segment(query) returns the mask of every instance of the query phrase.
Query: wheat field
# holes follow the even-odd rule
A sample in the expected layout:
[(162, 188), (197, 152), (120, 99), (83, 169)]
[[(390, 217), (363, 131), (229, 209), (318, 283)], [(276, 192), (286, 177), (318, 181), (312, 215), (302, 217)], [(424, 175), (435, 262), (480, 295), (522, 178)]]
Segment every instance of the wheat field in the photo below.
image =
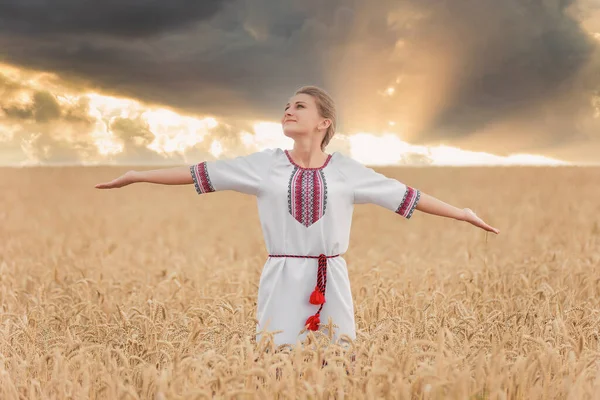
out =
[(351, 398), (440, 399), (595, 399), (600, 393), (600, 168), (376, 168), (380, 171), (456, 206), (471, 208), (502, 233), (496, 237), (465, 223), (416, 212), (409, 221), (374, 205), (356, 205), (347, 260), (355, 307), (357, 338), (348, 350), (328, 342), (328, 335), (316, 332), (301, 347), (276, 348), (268, 334), (257, 344), (254, 336), (257, 286), (266, 255), (253, 197), (227, 191), (198, 196), (192, 187), (139, 184), (116, 190), (94, 190), (93, 185), (125, 172), (117, 167), (0, 169), (0, 293), (2, 308), (0, 328), (0, 398), (5, 399), (269, 399), (347, 399)]

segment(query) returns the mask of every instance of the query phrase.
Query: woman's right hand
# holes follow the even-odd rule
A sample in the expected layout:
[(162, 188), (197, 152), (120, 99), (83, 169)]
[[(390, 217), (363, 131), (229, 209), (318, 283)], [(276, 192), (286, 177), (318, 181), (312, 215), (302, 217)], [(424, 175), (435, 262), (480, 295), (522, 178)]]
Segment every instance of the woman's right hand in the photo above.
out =
[(494, 234), (499, 234), (499, 230), (489, 225), (485, 222), (479, 217), (478, 217), (474, 211), (468, 208), (463, 208), (464, 216), (463, 220), (469, 223), (486, 231), (496, 233)]
[(123, 175), (109, 182), (97, 184), (94, 188), (103, 189), (107, 189), (120, 188), (136, 182), (137, 180), (135, 174), (137, 172), (132, 170), (127, 172)]

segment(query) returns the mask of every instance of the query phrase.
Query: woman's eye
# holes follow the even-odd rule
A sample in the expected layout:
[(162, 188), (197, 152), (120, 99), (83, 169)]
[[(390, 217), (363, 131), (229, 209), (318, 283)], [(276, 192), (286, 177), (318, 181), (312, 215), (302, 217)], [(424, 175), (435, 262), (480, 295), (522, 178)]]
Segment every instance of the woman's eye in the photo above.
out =
[(298, 108), (304, 108), (304, 106), (302, 105), (298, 105)]

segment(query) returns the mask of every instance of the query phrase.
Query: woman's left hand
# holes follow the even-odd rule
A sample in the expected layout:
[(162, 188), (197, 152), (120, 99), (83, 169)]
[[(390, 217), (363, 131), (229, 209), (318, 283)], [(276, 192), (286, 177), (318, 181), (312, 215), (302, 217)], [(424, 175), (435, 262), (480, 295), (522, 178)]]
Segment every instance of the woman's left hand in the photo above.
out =
[(109, 182), (97, 184), (94, 188), (103, 189), (107, 189), (120, 188), (137, 182), (136, 175), (136, 171), (131, 170), (127, 172), (123, 175)]
[(479, 217), (469, 208), (464, 208), (464, 218), (463, 220), (475, 226), (490, 232), (497, 234), (500, 233), (498, 229), (491, 226), (486, 223)]

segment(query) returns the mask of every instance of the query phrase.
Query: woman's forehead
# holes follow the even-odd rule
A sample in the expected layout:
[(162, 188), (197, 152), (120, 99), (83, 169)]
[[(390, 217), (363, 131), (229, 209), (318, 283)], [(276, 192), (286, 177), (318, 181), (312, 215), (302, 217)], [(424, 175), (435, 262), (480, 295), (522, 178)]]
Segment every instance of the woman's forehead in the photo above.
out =
[(301, 101), (309, 104), (314, 103), (314, 99), (311, 96), (304, 93), (300, 93), (291, 97), (288, 101), (288, 104), (293, 104), (296, 102)]

